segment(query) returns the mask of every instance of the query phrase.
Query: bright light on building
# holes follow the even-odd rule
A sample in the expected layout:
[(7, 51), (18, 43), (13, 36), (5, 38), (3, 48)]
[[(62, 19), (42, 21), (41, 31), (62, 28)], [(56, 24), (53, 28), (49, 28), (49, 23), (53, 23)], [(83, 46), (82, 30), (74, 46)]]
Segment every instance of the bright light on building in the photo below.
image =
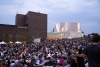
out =
[(80, 23), (78, 23), (78, 32), (80, 32)]
[(73, 35), (75, 35), (74, 33)]
[(64, 30), (64, 26), (62, 29), (62, 33)]
[(71, 38), (73, 37), (69, 37), (67, 38)]
[(62, 33), (61, 35), (63, 35)]

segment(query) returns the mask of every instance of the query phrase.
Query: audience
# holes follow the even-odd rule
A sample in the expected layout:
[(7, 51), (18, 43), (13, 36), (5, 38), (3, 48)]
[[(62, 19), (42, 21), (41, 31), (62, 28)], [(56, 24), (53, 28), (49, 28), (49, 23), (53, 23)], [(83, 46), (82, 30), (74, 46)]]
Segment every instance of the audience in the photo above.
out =
[(29, 67), (40, 66), (38, 65), (43, 66), (41, 65), (48, 66), (53, 66), (57, 67), (55, 66), (62, 67), (83, 67), (87, 66), (88, 62), (88, 60), (84, 58), (88, 58), (84, 55), (84, 52), (86, 48), (90, 43), (90, 40), (92, 40), (88, 37), (80, 37), (80, 38), (64, 39), (46, 39), (44, 42), (38, 43), (20, 44), (7, 44), (7, 46), (5, 47), (0, 47), (0, 67)]

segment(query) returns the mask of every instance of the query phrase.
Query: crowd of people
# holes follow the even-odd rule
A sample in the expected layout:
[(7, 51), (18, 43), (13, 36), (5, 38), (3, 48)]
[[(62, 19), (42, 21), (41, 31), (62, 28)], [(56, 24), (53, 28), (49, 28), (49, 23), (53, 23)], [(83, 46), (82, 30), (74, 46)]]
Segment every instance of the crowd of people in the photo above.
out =
[[(62, 67), (88, 67), (88, 61), (89, 63), (88, 58), (89, 60), (88, 55), (88, 49), (87, 52), (84, 50), (86, 50), (88, 45), (91, 45), (92, 41), (91, 43), (91, 38), (89, 37), (80, 37), (80, 38), (64, 39), (46, 39), (45, 41), (38, 43), (30, 43), (16, 44), (12, 43), (14, 44), (8, 44), (4, 47), (0, 47), (0, 67), (33, 67), (42, 66), (40, 67), (44, 66), (45, 67), (45, 66)], [(86, 53), (86, 57), (84, 53)], [(98, 62), (100, 61), (98, 58)], [(92, 59), (91, 61), (93, 61)], [(99, 56), (100, 58), (100, 55)]]

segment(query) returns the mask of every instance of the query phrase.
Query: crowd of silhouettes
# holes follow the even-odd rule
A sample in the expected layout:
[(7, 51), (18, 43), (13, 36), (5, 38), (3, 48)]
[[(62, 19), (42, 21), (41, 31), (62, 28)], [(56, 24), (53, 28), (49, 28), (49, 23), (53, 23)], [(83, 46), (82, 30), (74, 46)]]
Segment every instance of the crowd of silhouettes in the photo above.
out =
[(31, 67), (40, 66), (38, 65), (42, 66), (46, 66), (63, 67), (85, 67), (88, 62), (88, 54), (87, 56), (83, 56), (86, 54), (84, 54), (85, 50), (87, 47), (87, 46), (92, 44), (92, 42), (98, 42), (96, 43), (100, 44), (100, 35), (96, 34), (91, 34), (91, 35), (83, 37), (78, 38), (74, 38), (68, 39), (67, 38), (61, 39), (47, 39), (42, 42), (38, 43), (32, 43), (24, 44), (26, 43), (20, 44), (8, 44), (4, 47), (0, 47), (0, 67)]

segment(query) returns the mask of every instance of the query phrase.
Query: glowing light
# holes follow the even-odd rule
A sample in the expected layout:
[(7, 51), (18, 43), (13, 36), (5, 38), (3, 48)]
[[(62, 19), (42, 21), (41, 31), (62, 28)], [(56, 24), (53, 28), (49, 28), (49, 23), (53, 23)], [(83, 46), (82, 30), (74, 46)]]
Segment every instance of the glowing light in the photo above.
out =
[(58, 32), (60, 32), (59, 27), (56, 23), (56, 28)]
[(61, 35), (63, 35), (62, 33)]
[(69, 38), (71, 38), (70, 36)]
[(62, 33), (64, 30), (64, 26), (62, 29)]
[(78, 23), (78, 32), (80, 32), (80, 23)]

